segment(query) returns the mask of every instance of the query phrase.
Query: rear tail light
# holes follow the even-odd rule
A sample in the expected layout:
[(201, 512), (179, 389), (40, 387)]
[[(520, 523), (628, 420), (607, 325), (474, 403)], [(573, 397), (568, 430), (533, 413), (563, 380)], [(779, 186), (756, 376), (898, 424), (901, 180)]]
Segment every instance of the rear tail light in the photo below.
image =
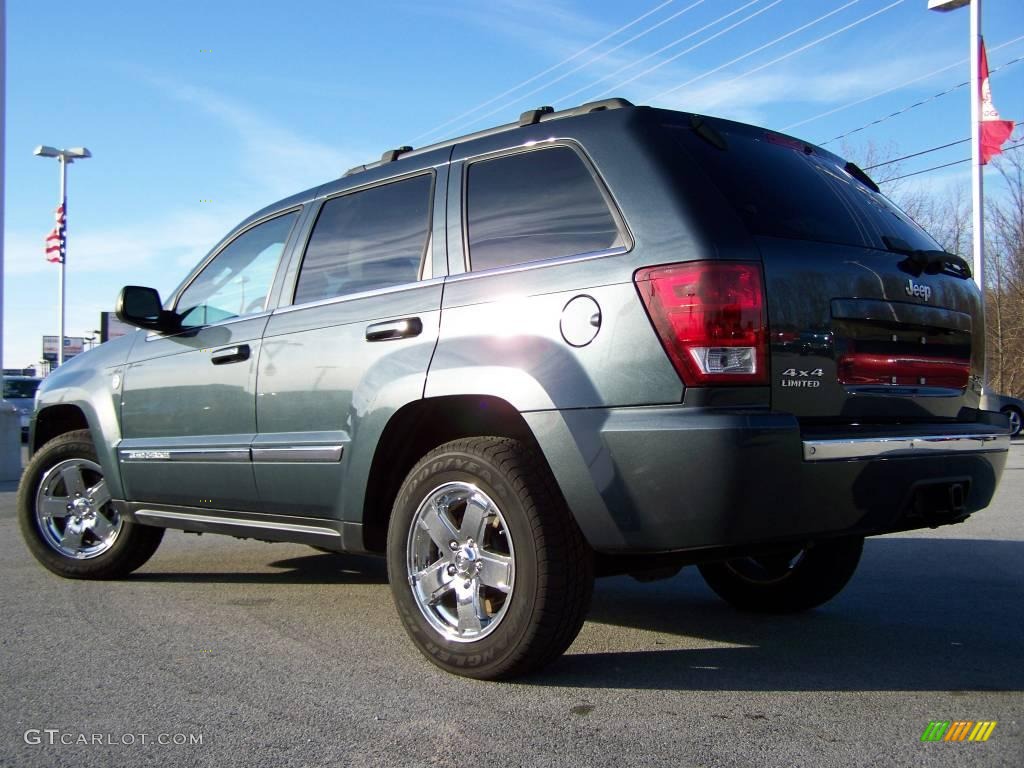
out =
[(714, 384), (767, 384), (767, 324), (763, 283), (759, 264), (740, 262), (703, 261), (640, 269), (633, 278), (649, 316), (664, 347), (683, 381), (690, 386)]

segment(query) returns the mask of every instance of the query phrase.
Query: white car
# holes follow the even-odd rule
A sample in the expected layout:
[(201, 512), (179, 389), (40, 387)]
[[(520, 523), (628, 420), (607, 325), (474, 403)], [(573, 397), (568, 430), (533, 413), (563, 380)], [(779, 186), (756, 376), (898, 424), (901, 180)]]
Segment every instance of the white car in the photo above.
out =
[(42, 379), (28, 376), (6, 375), (3, 379), (3, 399), (7, 401), (18, 410), (23, 440), (27, 440), (29, 426), (33, 410), (36, 391)]

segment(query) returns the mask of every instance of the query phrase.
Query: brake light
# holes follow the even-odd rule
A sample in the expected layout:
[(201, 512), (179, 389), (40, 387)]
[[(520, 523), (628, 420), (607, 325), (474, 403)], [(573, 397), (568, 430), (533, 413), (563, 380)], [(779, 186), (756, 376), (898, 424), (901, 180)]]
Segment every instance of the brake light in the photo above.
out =
[(655, 330), (681, 378), (690, 387), (710, 384), (767, 385), (767, 323), (764, 291), (760, 265), (742, 262), (703, 261), (661, 266), (639, 270), (634, 280)]

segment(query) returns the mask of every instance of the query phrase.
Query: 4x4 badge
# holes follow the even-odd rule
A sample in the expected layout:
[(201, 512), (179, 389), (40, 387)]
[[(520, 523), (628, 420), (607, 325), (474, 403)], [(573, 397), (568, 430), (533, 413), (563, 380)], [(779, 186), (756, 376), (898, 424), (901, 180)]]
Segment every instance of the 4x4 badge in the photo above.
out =
[(809, 370), (790, 368), (783, 371), (781, 385), (783, 387), (817, 388), (821, 386), (820, 378), (824, 376), (824, 371), (820, 368)]

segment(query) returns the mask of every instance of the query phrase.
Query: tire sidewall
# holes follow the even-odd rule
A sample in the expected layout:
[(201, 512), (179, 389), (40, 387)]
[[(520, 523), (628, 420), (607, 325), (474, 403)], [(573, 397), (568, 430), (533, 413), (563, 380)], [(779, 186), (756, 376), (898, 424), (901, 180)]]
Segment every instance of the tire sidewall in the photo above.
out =
[[(537, 543), (521, 499), (499, 469), (485, 459), (467, 452), (453, 449), (422, 461), (408, 476), (396, 500), (388, 535), (388, 569), (391, 588), (400, 617), (421, 650), (438, 665), (465, 675), (486, 676), (489, 669), (500, 667), (528, 638), (533, 622), (533, 613), (538, 590)], [(509, 604), (499, 625), (485, 637), (473, 642), (454, 642), (443, 637), (428, 623), (418, 606), (409, 584), (407, 569), (407, 543), (410, 527), (419, 505), (437, 487), (453, 481), (472, 483), (491, 498), (501, 511), (515, 551), (515, 582)]]

